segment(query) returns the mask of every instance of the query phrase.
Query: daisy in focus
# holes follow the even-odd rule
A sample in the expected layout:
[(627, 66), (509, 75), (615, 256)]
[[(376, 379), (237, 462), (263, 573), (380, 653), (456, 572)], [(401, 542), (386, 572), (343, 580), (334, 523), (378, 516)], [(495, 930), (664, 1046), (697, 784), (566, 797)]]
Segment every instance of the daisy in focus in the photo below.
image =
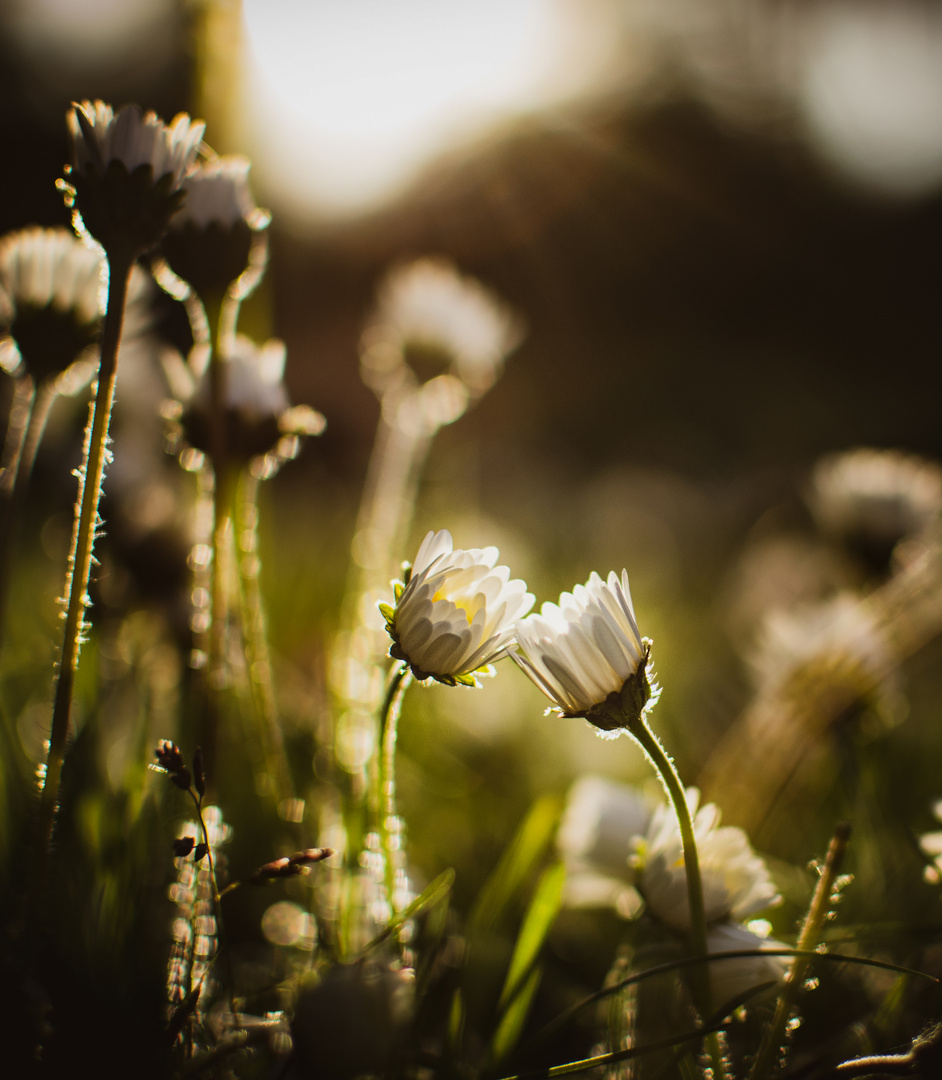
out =
[(585, 586), (576, 586), (572, 593), (562, 593), (558, 604), (544, 603), (539, 614), (530, 615), (515, 626), (519, 652), (512, 654), (514, 659), (564, 716), (582, 716), (604, 732), (626, 728), (633, 719), (637, 719), (658, 691), (649, 684), (647, 673), (650, 643), (641, 638), (631, 600), (627, 572), (623, 570), (620, 579), (613, 570), (605, 581), (594, 571)]
[(428, 532), (404, 583), (396, 585), (396, 606), (380, 605), (393, 643), (389, 654), (409, 665), (418, 680), (432, 678), (448, 685), (476, 685), (475, 675), (508, 654), (514, 642), (514, 623), (528, 611), (535, 600), (522, 580), (510, 578), (508, 567), (497, 566), (498, 548), (455, 550), (449, 531)]

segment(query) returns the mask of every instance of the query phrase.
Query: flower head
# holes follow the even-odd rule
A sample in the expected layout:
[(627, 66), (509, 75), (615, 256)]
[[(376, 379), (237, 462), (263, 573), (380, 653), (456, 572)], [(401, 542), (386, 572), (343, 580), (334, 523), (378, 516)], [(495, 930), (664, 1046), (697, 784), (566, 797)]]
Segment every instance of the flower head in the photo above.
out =
[(942, 469), (935, 463), (900, 451), (866, 448), (860, 448), (823, 458), (814, 469), (809, 496), (810, 507), (822, 530), (854, 551), (875, 571), (887, 569), (893, 549), (900, 540), (920, 532), (942, 513)]
[(516, 625), (516, 636), (521, 652), (512, 654), (517, 663), (565, 716), (584, 716), (602, 730), (625, 728), (630, 720), (637, 718), (654, 694), (646, 673), (650, 645), (641, 638), (632, 606), (627, 573), (624, 569), (620, 578), (612, 571), (605, 582), (594, 571), (586, 584), (560, 596), (559, 604), (543, 603), (540, 614), (532, 614)]
[(160, 237), (168, 221), (183, 199), (181, 184), (196, 155), (206, 125), (182, 113), (168, 126), (152, 112), (144, 113), (135, 105), (124, 106), (115, 114), (111, 106), (99, 100), (74, 103), (67, 117), (72, 150), (68, 182), (62, 184), (69, 206), (75, 205), (79, 216), (75, 224), (87, 229), (111, 254), (116, 245), (126, 248), (134, 256), (154, 245)]
[(193, 166), (180, 185), (186, 196), (182, 206), (171, 218), (160, 249), (173, 272), (191, 286), (202, 297), (222, 293), (238, 280), (241, 286), (240, 295), (244, 295), (260, 277), (267, 255), (266, 244), (263, 238), (271, 216), (256, 205), (248, 183), (249, 160), (241, 155), (214, 156)]
[(472, 397), (479, 397), (498, 379), (504, 359), (523, 339), (521, 318), (476, 279), (462, 275), (445, 259), (425, 258), (392, 269), (380, 287), (378, 305), (366, 337), (369, 345), (363, 356), (364, 379), (380, 393), (405, 378), (421, 377), (429, 361), (458, 378)]
[(595, 775), (585, 775), (576, 780), (570, 788), (556, 839), (557, 848), (567, 868), (564, 902), (571, 907), (611, 907), (627, 919), (639, 913), (642, 903), (635, 886), (635, 872), (632, 858), (638, 838), (645, 835), (652, 812), (651, 804), (638, 788)]
[(102, 317), (106, 271), (102, 250), (80, 240), (65, 228), (31, 228), (6, 235), (0, 243), (0, 329), (8, 333), (19, 353), (2, 365), (13, 369), (20, 362), (36, 382), (64, 371), (97, 337)]
[[(260, 346), (243, 335), (236, 335), (225, 359), (220, 361), (224, 390), (224, 422), (227, 457), (243, 464), (254, 458), (275, 455), (283, 459), (292, 456), (299, 436), (319, 434), (325, 425), (322, 415), (306, 406), (291, 407), (283, 381), (286, 353), (284, 343), (273, 338)], [(168, 375), (179, 400), (173, 411), (190, 446), (203, 453), (212, 454), (212, 377), (207, 349), (196, 347), (190, 368), (184, 365), (169, 369)], [(291, 446), (283, 445), (286, 438)]]
[[(741, 828), (720, 826), (720, 810), (712, 803), (698, 809), (699, 791), (688, 788), (687, 801), (693, 815), (702, 882), (705, 917), (708, 925), (743, 918), (777, 902), (779, 897), (764, 862), (752, 849), (746, 834)], [(655, 810), (643, 839), (637, 846), (635, 857), (639, 886), (649, 910), (659, 921), (676, 930), (687, 931), (691, 924), (682, 840), (676, 816), (671, 806), (662, 805)]]
[(392, 640), (391, 655), (408, 663), (418, 680), (432, 678), (447, 684), (475, 685), (474, 673), (505, 656), (513, 644), (513, 623), (530, 609), (534, 600), (521, 579), (510, 580), (508, 567), (495, 565), (499, 555), (498, 548), (455, 550), (448, 530), (427, 533), (404, 585), (398, 586), (396, 606), (380, 605)]

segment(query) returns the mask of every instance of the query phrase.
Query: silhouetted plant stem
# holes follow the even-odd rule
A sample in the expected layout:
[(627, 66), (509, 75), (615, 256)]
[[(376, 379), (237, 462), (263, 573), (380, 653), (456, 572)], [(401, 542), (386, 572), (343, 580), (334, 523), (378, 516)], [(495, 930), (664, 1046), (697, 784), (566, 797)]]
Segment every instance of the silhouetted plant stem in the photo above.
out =
[(48, 853), (53, 833), (61, 774), (70, 722), (74, 677), (85, 624), (85, 610), (89, 603), (87, 592), (94, 542), (99, 523), (98, 510), (105, 464), (110, 455), (107, 446), (117, 369), (118, 350), (134, 254), (129, 250), (109, 251), (109, 280), (107, 310), (104, 320), (96, 394), (91, 405), (83, 452), (83, 464), (79, 474), (79, 495), (65, 590), (66, 609), (62, 651), (56, 680), (49, 748), (41, 797), (38, 834), (31, 891), (31, 912), (38, 912), (43, 891)]

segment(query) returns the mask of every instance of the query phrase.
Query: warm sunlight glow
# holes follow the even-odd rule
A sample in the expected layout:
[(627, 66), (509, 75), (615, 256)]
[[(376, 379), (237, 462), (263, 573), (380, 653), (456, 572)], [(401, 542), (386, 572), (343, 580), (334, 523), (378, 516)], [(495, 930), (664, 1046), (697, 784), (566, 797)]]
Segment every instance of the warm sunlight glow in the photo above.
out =
[(244, 0), (248, 60), (247, 115), (259, 182), (270, 196), (298, 211), (353, 210), (377, 203), (407, 181), (432, 155), (478, 133), (500, 118), (530, 110), (575, 92), (586, 73), (566, 17), (574, 8), (567, 0), (479, 0), (474, 5), (455, 0), (349, 0)]

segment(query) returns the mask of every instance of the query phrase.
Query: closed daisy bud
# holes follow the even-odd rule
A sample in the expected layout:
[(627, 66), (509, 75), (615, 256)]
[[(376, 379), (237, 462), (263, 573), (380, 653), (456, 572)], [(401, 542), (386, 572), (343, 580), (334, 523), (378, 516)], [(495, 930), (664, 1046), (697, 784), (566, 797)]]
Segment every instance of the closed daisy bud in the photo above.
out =
[(172, 215), (183, 201), (182, 181), (195, 158), (206, 125), (182, 113), (168, 126), (152, 112), (144, 113), (135, 105), (124, 106), (116, 113), (103, 101), (75, 103), (67, 116), (72, 152), (67, 181), (60, 184), (69, 206), (75, 206), (77, 213), (76, 225), (89, 231), (111, 253), (116, 247), (134, 256), (156, 245)]
[(607, 731), (625, 728), (639, 718), (646, 705), (657, 694), (646, 675), (650, 644), (641, 638), (632, 606), (627, 574), (624, 570), (620, 578), (612, 571), (605, 582), (594, 572), (585, 586), (576, 586), (572, 593), (563, 593), (558, 604), (544, 603), (539, 614), (531, 614), (516, 625), (516, 636), (520, 651), (512, 657), (565, 716), (582, 716), (601, 729)]
[(445, 684), (475, 685), (474, 674), (506, 655), (513, 643), (513, 623), (531, 607), (534, 599), (522, 580), (510, 580), (508, 567), (495, 565), (499, 554), (497, 548), (455, 550), (449, 531), (429, 532), (423, 541), (405, 585), (397, 587), (397, 606), (381, 605), (392, 641), (391, 655), (408, 663), (417, 679), (433, 678)]
[(204, 299), (221, 295), (240, 278), (242, 296), (257, 279), (265, 261), (265, 246), (263, 235), (270, 222), (270, 215), (256, 206), (248, 184), (249, 160), (241, 156), (232, 155), (216, 157), (196, 165), (181, 182), (185, 197), (182, 207), (172, 216), (160, 249), (172, 271), (186, 282)]

